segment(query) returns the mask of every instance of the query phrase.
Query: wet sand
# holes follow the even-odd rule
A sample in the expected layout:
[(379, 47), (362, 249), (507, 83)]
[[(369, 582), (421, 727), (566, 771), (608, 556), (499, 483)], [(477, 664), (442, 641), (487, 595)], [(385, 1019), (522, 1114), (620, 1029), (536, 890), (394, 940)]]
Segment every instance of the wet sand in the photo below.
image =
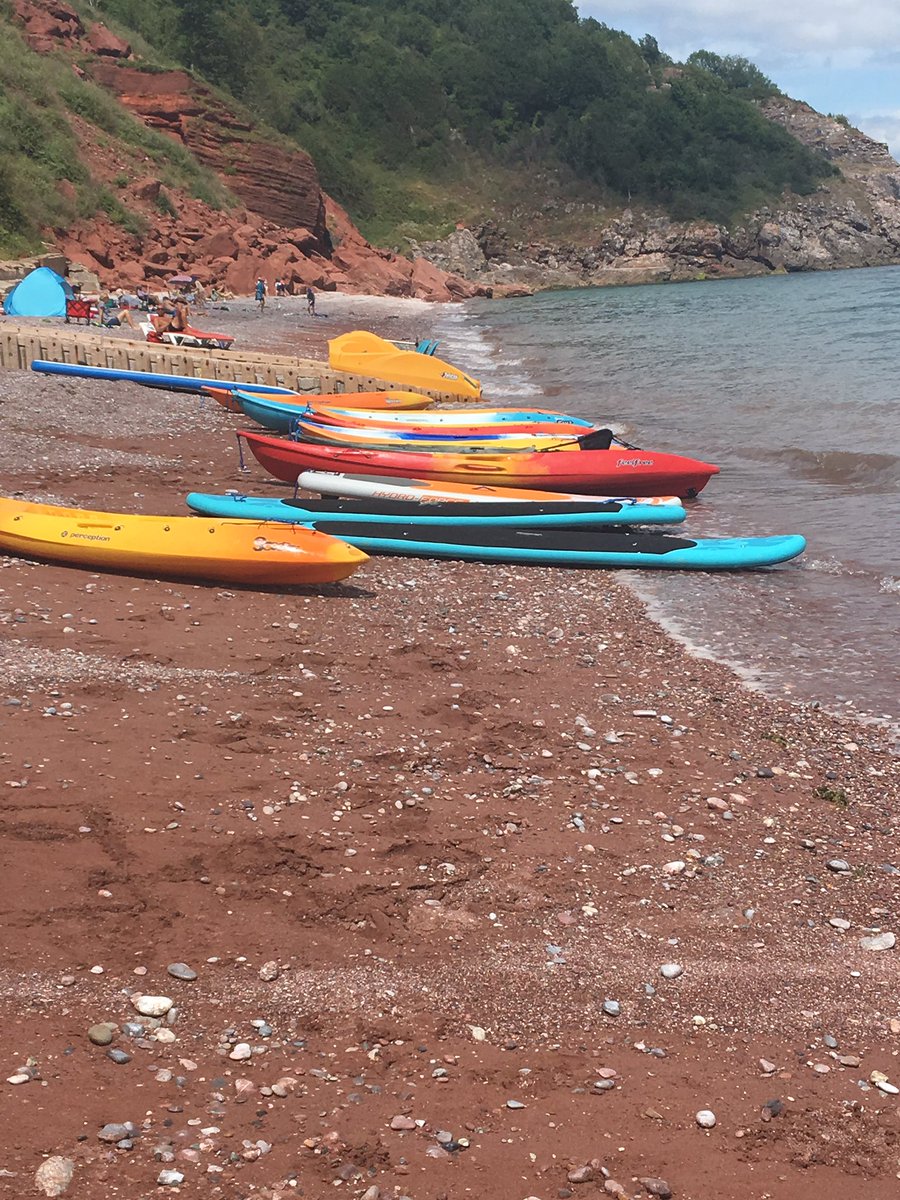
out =
[[(811, 1200), (861, 1191), (875, 1200), (896, 1196), (900, 1163), (898, 950), (864, 950), (858, 941), (896, 924), (898, 772), (877, 731), (749, 693), (725, 668), (691, 658), (647, 619), (639, 602), (607, 573), (374, 559), (342, 587), (281, 593), (153, 581), (0, 558), (2, 953), (0, 960), (0, 1193), (26, 1196), (45, 1155), (74, 1161), (70, 1195), (88, 1200), (156, 1194), (286, 1197), (536, 1198), (663, 1194), (698, 1200)], [(180, 513), (188, 489), (285, 494), (254, 465), (241, 475), (232, 433), (242, 422), (193, 397), (3, 371), (0, 375), (0, 460), (5, 492), (98, 508)], [(247, 343), (314, 353), (342, 322), (330, 319), (216, 310), (202, 325), (240, 332)], [(354, 309), (344, 301), (348, 329), (365, 312), (376, 330), (398, 338), (420, 333), (418, 311)], [(171, 999), (175, 1019), (138, 1016), (139, 994)], [(123, 1148), (97, 1136), (108, 1122), (129, 1128)], [(91, 1043), (89, 1028), (114, 1022), (110, 1047)], [(197, 979), (172, 978), (171, 963), (187, 963)], [(697, 1111), (714, 1111), (715, 1128), (699, 1128)]]

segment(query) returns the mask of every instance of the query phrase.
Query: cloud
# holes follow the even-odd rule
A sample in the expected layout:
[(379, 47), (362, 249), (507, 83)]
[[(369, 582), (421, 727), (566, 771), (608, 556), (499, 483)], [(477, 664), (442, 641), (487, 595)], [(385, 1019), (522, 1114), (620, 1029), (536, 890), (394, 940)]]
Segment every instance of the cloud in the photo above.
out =
[(877, 141), (886, 143), (895, 159), (900, 155), (900, 108), (884, 113), (847, 114), (851, 124), (862, 130), (870, 137)]
[(759, 0), (751, 6), (744, 0), (679, 0), (677, 6), (657, 0), (583, 0), (577, 5), (581, 16), (594, 16), (613, 28), (653, 33), (662, 48), (678, 59), (701, 47), (724, 53), (736, 53), (766, 61), (770, 66), (802, 61), (850, 67), (884, 56), (886, 47), (900, 46), (900, 7), (895, 0), (870, 0), (866, 5), (849, 5), (843, 0)]

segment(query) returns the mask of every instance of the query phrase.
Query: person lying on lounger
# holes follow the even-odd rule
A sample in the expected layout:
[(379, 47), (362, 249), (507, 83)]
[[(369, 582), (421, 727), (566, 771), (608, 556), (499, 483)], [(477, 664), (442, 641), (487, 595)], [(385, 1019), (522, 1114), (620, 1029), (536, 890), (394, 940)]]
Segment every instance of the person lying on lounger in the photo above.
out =
[(169, 302), (164, 302), (157, 314), (151, 316), (151, 322), (159, 335), (168, 332), (184, 332), (189, 326), (189, 312), (186, 300), (182, 297), (177, 297)]

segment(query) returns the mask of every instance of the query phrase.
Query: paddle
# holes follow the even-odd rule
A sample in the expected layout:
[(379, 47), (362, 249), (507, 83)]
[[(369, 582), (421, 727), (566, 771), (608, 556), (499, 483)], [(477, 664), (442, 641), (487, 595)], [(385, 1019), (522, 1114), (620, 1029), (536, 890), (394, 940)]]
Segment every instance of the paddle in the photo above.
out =
[(614, 435), (611, 429), (602, 428), (574, 438), (568, 438), (550, 446), (541, 447), (537, 453), (552, 452), (557, 449), (576, 444), (583, 450), (604, 450), (610, 448)]
[(626, 450), (639, 450), (640, 448), (619, 438), (609, 428), (602, 428), (573, 439), (568, 439), (551, 446), (542, 448), (538, 453), (549, 452), (575, 443), (583, 450), (610, 450), (613, 439)]

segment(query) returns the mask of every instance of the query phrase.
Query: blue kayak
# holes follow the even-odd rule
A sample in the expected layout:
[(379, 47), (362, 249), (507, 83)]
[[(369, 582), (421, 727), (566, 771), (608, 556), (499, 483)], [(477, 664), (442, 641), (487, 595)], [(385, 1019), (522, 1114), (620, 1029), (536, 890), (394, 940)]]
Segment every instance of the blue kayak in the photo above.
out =
[(234, 493), (223, 495), (192, 493), (186, 499), (192, 511), (208, 516), (302, 523), (314, 522), (321, 530), (331, 521), (411, 527), (422, 525), (455, 529), (465, 527), (575, 529), (605, 525), (672, 524), (685, 520), (685, 509), (676, 505), (645, 505), (614, 501), (602, 503), (491, 503), (477, 504), (450, 501), (425, 503), (401, 500), (328, 498), (323, 500), (289, 499), (246, 496)]
[[(33, 371), (42, 373), (103, 380), (132, 382), (173, 391), (183, 391), (200, 394), (205, 386), (223, 389), (231, 389), (241, 385), (236, 381), (228, 381), (211, 378), (163, 374), (134, 370), (95, 367), (80, 364), (60, 363), (35, 359), (30, 366)], [(253, 383), (255, 389), (274, 395), (290, 396), (296, 394), (287, 388)]]
[(298, 419), (310, 417), (313, 413), (312, 407), (279, 402), (277, 397), (268, 398), (250, 394), (239, 389), (232, 391), (232, 396), (245, 415), (263, 427), (279, 433), (292, 433), (296, 431)]

